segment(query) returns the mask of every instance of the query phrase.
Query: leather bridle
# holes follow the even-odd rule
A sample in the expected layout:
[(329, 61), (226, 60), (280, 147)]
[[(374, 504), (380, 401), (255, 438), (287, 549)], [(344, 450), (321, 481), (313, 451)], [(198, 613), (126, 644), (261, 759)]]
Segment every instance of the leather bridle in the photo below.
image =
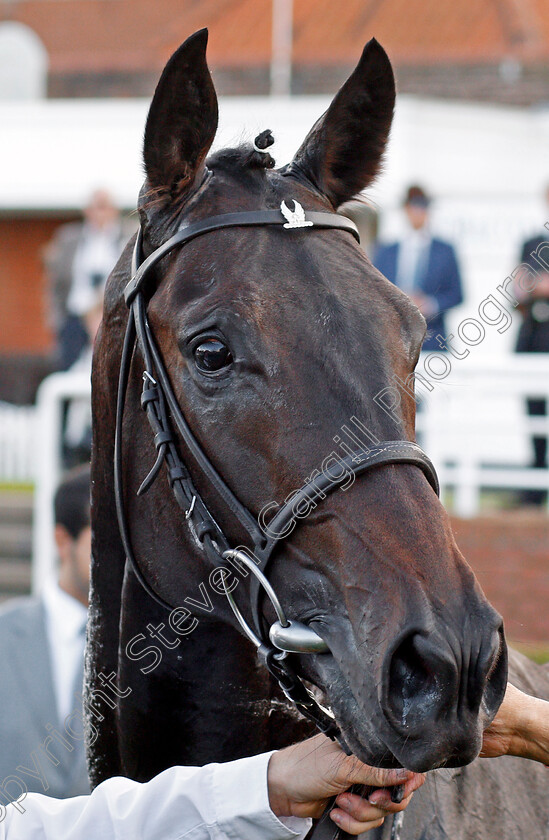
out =
[[(133, 552), (124, 503), (122, 441), (124, 408), (132, 358), (136, 342), (142, 354), (144, 365), (141, 402), (153, 431), (157, 457), (153, 467), (137, 493), (147, 492), (165, 463), (173, 494), (195, 538), (208, 560), (217, 568), (222, 560), (235, 560), (251, 572), (250, 607), (252, 629), (238, 608), (223, 576), (226, 593), (243, 631), (256, 645), (261, 658), (282, 689), (304, 715), (315, 722), (318, 728), (333, 738), (340, 734), (332, 715), (317, 702), (288, 662), (288, 653), (323, 653), (329, 648), (310, 626), (287, 620), (265, 575), (273, 553), (300, 519), (299, 504), (321, 501), (352, 474), (355, 478), (373, 469), (392, 464), (411, 464), (422, 470), (435, 492), (440, 492), (433, 464), (418, 445), (406, 440), (384, 442), (354, 453), (341, 461), (347, 473), (336, 479), (326, 470), (304, 485), (292, 499), (281, 506), (265, 532), (258, 520), (237, 498), (202, 449), (184, 417), (147, 318), (147, 286), (152, 270), (166, 254), (198, 237), (214, 231), (231, 227), (284, 227), (290, 236), (309, 235), (308, 231), (336, 229), (349, 233), (359, 241), (357, 228), (352, 221), (335, 213), (306, 212), (296, 201), (292, 212), (284, 201), (280, 210), (228, 213), (193, 222), (183, 222), (175, 234), (143, 260), (141, 231), (137, 235), (132, 262), (132, 276), (124, 291), (129, 313), (121, 360), (117, 404), (114, 471), (116, 506), (120, 532), (126, 556), (143, 588), (157, 603), (170, 610), (175, 609), (151, 585), (142, 571)], [(213, 492), (216, 513), (235, 520), (248, 537), (246, 547), (232, 547), (216, 518), (194, 485), (188, 466), (178, 452), (182, 443), (195, 471)], [(277, 610), (278, 620), (268, 631), (265, 627), (260, 608), (265, 590)]]

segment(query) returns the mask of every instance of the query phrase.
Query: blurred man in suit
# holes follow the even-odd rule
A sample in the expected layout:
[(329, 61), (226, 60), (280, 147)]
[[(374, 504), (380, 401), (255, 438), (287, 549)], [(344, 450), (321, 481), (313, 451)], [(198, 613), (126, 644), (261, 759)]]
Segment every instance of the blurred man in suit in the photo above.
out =
[(48, 279), (48, 316), (49, 324), (56, 334), (60, 369), (66, 370), (73, 364), (87, 345), (89, 340), (83, 319), (86, 312), (94, 305), (99, 291), (103, 290), (108, 276), (135, 228), (133, 221), (121, 220), (119, 211), (109, 193), (102, 188), (93, 192), (83, 212), (84, 218), (82, 222), (69, 223), (58, 228), (44, 255), (46, 272)]
[[(519, 302), (519, 310), (523, 319), (519, 331), (516, 348), (518, 353), (549, 353), (549, 269), (547, 265), (549, 257), (549, 232), (546, 231), (524, 242), (520, 254), (521, 268), (537, 279), (531, 290), (525, 292), (519, 282), (515, 286), (515, 295)], [(533, 435), (532, 440), (533, 456), (533, 467), (540, 469), (547, 468), (548, 441), (546, 435)], [(547, 401), (543, 396), (533, 396), (527, 402), (527, 413), (531, 416), (547, 416)], [(522, 503), (543, 506), (546, 501), (546, 491), (533, 489), (521, 493)], [(549, 186), (546, 190), (547, 207), (549, 208)]]
[(374, 254), (373, 263), (388, 279), (409, 295), (427, 320), (428, 330), (423, 349), (441, 351), (446, 335), (444, 313), (462, 302), (462, 285), (455, 251), (450, 244), (432, 236), (428, 224), (430, 199), (419, 185), (409, 187), (403, 205), (408, 223), (408, 231), (401, 241), (379, 246)]
[(81, 701), (83, 674), (83, 660), (87, 614), (91, 544), (89, 466), (83, 466), (69, 473), (59, 486), (55, 498), (55, 537), (59, 561), (58, 576), (47, 583), (40, 598), (21, 598), (8, 603), (0, 611), (0, 661), (2, 665), (0, 685), (0, 791), (4, 797), (19, 795), (19, 787), (61, 798), (87, 793), (89, 789), (84, 753)]

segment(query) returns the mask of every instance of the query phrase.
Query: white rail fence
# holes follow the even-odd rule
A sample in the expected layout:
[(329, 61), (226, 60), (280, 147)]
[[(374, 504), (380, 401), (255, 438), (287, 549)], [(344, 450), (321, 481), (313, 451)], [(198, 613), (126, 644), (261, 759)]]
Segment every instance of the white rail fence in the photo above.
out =
[[(463, 518), (478, 514), (482, 490), (549, 490), (549, 469), (532, 469), (533, 456), (532, 437), (549, 437), (549, 416), (527, 416), (526, 399), (544, 399), (549, 412), (549, 354), (520, 354), (494, 360), (453, 360), (451, 373), (439, 383), (431, 380), (432, 392), (418, 385), (417, 392), (425, 395), (416, 422), (418, 438), (436, 466), (443, 489), (453, 488), (452, 511)], [(425, 370), (420, 360), (418, 370)]]
[[(540, 489), (549, 491), (549, 469), (532, 469), (532, 436), (549, 437), (549, 416), (527, 416), (525, 404), (527, 398), (546, 399), (549, 407), (549, 354), (508, 356), (503, 360), (452, 360), (452, 370), (443, 381), (430, 380), (432, 391), (418, 387), (418, 393), (426, 394), (417, 418), (418, 438), (434, 462), (444, 491), (447, 504), (456, 515), (470, 517), (478, 514), (482, 490), (515, 490)], [(35, 407), (17, 407), (0, 403), (0, 482), (34, 482), (33, 588), (37, 591), (54, 564), (52, 498), (62, 470), (63, 406), (67, 400), (90, 397), (89, 377), (81, 374), (54, 374), (42, 382)], [(425, 370), (421, 361), (417, 370)]]
[(36, 409), (32, 406), (18, 406), (0, 401), (0, 481), (10, 483), (33, 483), (35, 476), (35, 465), (33, 459), (33, 447), (32, 443), (36, 434)]

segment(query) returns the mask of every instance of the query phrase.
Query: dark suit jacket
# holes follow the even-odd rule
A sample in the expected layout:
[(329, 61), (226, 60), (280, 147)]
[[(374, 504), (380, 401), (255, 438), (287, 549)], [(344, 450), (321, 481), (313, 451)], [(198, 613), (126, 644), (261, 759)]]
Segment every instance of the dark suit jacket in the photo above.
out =
[[(534, 352), (549, 353), (549, 320), (539, 322), (534, 316), (533, 318), (532, 305), (536, 301), (527, 299), (522, 304), (520, 308), (523, 319), (518, 335), (516, 348), (517, 352)], [(532, 255), (541, 244), (549, 239), (549, 232), (546, 236), (542, 234), (524, 242), (521, 253), (521, 261), (537, 272), (543, 271), (543, 267), (536, 261)], [(546, 253), (542, 252), (539, 256), (546, 259)]]
[[(541, 234), (525, 241), (523, 244), (521, 252), (521, 262), (525, 263), (537, 271), (542, 270), (542, 267), (532, 255), (542, 243), (547, 241), (549, 238), (549, 232), (545, 235)], [(540, 252), (540, 258), (546, 258), (545, 252)]]
[[(462, 302), (462, 287), (459, 269), (455, 252), (452, 245), (434, 237), (431, 243), (424, 273), (419, 282), (419, 289), (425, 294), (435, 299), (440, 311), (428, 319), (428, 332), (423, 346), (423, 350), (441, 350), (440, 346), (436, 340), (438, 334), (445, 336), (446, 332), (444, 317), (446, 311)], [(380, 245), (374, 254), (373, 263), (390, 281), (396, 284), (396, 278), (400, 245), (398, 242), (386, 245)]]
[[(23, 598), (10, 601), (0, 611), (0, 804), (7, 804), (2, 789), (3, 782), (9, 775), (20, 778), (28, 790), (62, 798), (86, 793), (90, 790), (85, 766), (83, 741), (69, 735), (58, 716), (54, 692), (45, 622), (45, 610), (41, 599)], [(17, 782), (5, 785), (6, 795), (14, 799), (19, 796)], [(74, 735), (82, 734), (82, 722), (78, 715), (70, 722)], [(78, 708), (78, 700), (74, 699), (74, 709)]]

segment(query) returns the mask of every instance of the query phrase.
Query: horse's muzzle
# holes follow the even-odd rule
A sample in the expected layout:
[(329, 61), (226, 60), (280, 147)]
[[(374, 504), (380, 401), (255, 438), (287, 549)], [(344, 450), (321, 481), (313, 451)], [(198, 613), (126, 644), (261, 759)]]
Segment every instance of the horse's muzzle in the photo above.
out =
[(380, 694), (381, 707), (395, 737), (389, 745), (395, 756), (408, 768), (420, 771), (440, 766), (455, 766), (467, 764), (475, 758), (480, 748), (483, 729), (493, 718), (503, 698), (506, 686), (507, 666), (506, 649), (501, 621), (494, 612), (494, 622), (454, 649), (447, 639), (435, 632), (427, 633), (416, 630), (403, 634), (386, 658)]

